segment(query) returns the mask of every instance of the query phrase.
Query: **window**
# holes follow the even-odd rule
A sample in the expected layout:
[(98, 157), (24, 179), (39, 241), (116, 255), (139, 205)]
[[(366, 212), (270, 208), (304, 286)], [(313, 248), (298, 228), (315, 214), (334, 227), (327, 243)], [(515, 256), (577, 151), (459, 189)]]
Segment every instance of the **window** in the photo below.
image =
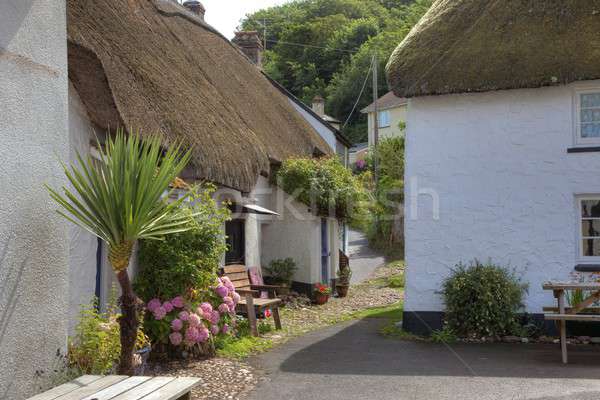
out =
[(390, 118), (389, 111), (380, 111), (378, 114), (378, 126), (382, 128), (391, 126), (390, 125)]
[(580, 255), (582, 258), (593, 257), (600, 257), (600, 196), (596, 197), (579, 198), (579, 209), (580, 221), (579, 238)]
[(575, 104), (575, 133), (576, 135), (575, 140), (576, 144), (584, 145), (587, 144), (600, 144), (600, 88), (593, 90), (576, 91)]

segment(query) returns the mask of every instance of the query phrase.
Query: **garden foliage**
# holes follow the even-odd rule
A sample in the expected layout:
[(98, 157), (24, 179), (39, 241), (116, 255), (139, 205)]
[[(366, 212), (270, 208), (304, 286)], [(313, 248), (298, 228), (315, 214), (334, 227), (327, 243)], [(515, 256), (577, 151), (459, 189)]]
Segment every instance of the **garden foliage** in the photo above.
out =
[(139, 260), (140, 269), (134, 286), (138, 295), (146, 302), (154, 298), (171, 299), (181, 295), (187, 295), (194, 291), (208, 290), (210, 286), (214, 284), (219, 263), (226, 249), (223, 225), (230, 217), (230, 211), (225, 207), (219, 207), (212, 197), (216, 187), (207, 184), (192, 190), (188, 211), (194, 214), (191, 224), (191, 230), (167, 236), (161, 241), (140, 241)]
[(336, 157), (318, 159), (302, 158), (291, 158), (283, 162), (277, 174), (277, 181), (280, 187), (286, 192), (313, 209), (317, 214), (333, 216), (343, 219), (349, 219), (364, 212), (362, 210), (367, 195), (359, 180), (346, 168), (342, 165)]
[(519, 332), (519, 312), (522, 307), (523, 298), (527, 290), (527, 285), (520, 282), (515, 273), (505, 268), (495, 265), (490, 262), (484, 263), (475, 260), (467, 266), (458, 264), (449, 278), (443, 282), (443, 296), (446, 307), (446, 322), (449, 329), (461, 336), (473, 336), (477, 337), (510, 335)]
[(295, 261), (291, 258), (287, 258), (285, 259), (277, 259), (270, 262), (268, 267), (264, 267), (265, 273), (277, 284), (289, 284), (297, 268)]

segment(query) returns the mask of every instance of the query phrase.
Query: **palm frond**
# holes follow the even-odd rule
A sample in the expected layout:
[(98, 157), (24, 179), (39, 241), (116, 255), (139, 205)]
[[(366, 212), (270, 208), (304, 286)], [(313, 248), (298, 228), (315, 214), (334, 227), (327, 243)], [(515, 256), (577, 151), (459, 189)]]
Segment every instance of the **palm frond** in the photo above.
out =
[(105, 145), (99, 149), (100, 160), (94, 160), (90, 156), (83, 158), (78, 154), (76, 163), (69, 166), (63, 164), (63, 169), (72, 189), (62, 187), (60, 191), (46, 186), (52, 199), (63, 209), (57, 211), (67, 219), (99, 237), (111, 246), (115, 246), (125, 241), (133, 241), (144, 238), (159, 239), (165, 235), (188, 230), (192, 214), (181, 206), (186, 196), (172, 202), (168, 202), (169, 185), (182, 171), (190, 160), (191, 152), (183, 150), (182, 144), (176, 143), (164, 151), (159, 136), (154, 136), (142, 139), (137, 131), (127, 134), (122, 130), (118, 130), (113, 138), (109, 137)]

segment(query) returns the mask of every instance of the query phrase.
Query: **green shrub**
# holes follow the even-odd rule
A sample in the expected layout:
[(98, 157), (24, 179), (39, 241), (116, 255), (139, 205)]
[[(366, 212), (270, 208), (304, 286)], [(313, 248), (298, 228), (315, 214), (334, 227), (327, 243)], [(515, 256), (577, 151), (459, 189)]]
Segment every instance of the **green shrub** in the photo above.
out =
[(388, 277), (388, 286), (392, 288), (403, 288), (405, 285), (405, 276), (404, 273), (402, 273)]
[(442, 330), (436, 330), (431, 333), (430, 339), (435, 343), (451, 344), (457, 342), (458, 338), (455, 332), (446, 325)]
[(467, 336), (500, 336), (514, 333), (519, 330), (518, 315), (527, 286), (521, 283), (514, 273), (505, 268), (499, 267), (490, 262), (483, 264), (476, 260), (468, 266), (458, 264), (450, 277), (443, 282), (443, 295), (446, 306), (446, 321), (448, 328), (460, 335)]
[(282, 284), (289, 284), (294, 274), (297, 269), (295, 261), (291, 258), (284, 259), (277, 259), (270, 262), (268, 267), (264, 267), (266, 274), (272, 278), (275, 283)]
[(346, 168), (342, 165), (336, 157), (318, 159), (300, 158), (292, 158), (285, 160), (277, 173), (277, 183), (284, 191), (293, 196), (299, 201), (311, 207), (316, 207), (315, 212), (320, 215), (329, 215), (331, 210), (340, 219), (349, 219), (356, 215), (362, 214), (361, 208), (367, 197), (363, 187), (359, 180)]
[(139, 257), (140, 268), (134, 286), (137, 294), (146, 302), (154, 298), (168, 299), (187, 294), (191, 290), (206, 290), (215, 280), (219, 263), (226, 250), (225, 237), (222, 225), (230, 218), (230, 211), (225, 207), (220, 208), (211, 196), (215, 190), (214, 185), (205, 185), (197, 189), (193, 189), (192, 200), (190, 210), (195, 216), (192, 229), (185, 232), (168, 235), (162, 241), (152, 240), (144, 240), (140, 242)]
[(97, 307), (97, 299), (90, 304), (82, 307), (78, 324), (76, 328), (74, 337), (69, 338), (68, 355), (70, 366), (86, 374), (106, 374), (111, 372), (119, 359), (121, 346), (120, 341), (120, 329), (117, 320), (118, 316), (114, 300), (110, 303), (106, 313), (101, 313)]

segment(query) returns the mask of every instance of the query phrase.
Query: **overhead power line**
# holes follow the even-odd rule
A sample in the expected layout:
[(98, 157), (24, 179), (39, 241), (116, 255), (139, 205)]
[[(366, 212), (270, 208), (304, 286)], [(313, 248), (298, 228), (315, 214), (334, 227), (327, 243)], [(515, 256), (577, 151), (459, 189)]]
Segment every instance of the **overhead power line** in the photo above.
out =
[(372, 61), (370, 65), (366, 75), (360, 92), (358, 96), (350, 113), (342, 126), (343, 129), (347, 124), (352, 116), (361, 98), (367, 83), (372, 70), (373, 70), (374, 62)]
[(338, 49), (322, 46), (311, 45), (300, 43), (282, 41), (272, 40), (267, 40), (268, 43), (272, 43), (279, 44), (294, 46), (305, 47), (309, 48), (322, 49), (331, 51), (344, 52), (352, 54), (358, 52), (358, 49), (354, 49), (350, 50), (346, 49)]

